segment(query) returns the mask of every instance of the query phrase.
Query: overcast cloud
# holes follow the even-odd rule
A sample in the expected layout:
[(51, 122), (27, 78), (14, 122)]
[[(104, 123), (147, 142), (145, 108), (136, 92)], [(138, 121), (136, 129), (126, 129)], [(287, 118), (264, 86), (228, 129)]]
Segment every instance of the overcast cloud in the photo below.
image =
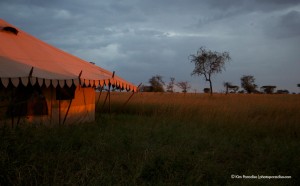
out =
[(194, 67), (188, 60), (189, 55), (195, 53), (199, 47), (205, 46), (209, 49), (221, 52), (226, 51), (230, 53), (232, 60), (226, 67), (226, 71), (215, 76), (213, 80), (213, 85), (216, 91), (223, 91), (222, 83), (228, 81), (240, 86), (240, 76), (245, 75), (254, 75), (259, 86), (268, 85), (276, 85), (278, 89), (287, 89), (292, 92), (299, 92), (297, 85), (300, 81), (299, 71), (300, 67), (300, 0), (294, 0), (159, 0), (125, 0), (119, 1), (105, 0), (55, 0), (51, 1), (29, 0), (0, 0), (0, 18), (12, 24), (42, 40), (81, 58), (87, 61), (93, 61), (98, 65), (109, 70), (114, 71), (120, 76), (136, 84), (147, 83), (152, 75), (162, 75), (167, 83), (172, 76), (178, 81), (189, 81), (193, 89), (200, 91), (209, 85), (200, 77), (191, 77), (190, 75)]

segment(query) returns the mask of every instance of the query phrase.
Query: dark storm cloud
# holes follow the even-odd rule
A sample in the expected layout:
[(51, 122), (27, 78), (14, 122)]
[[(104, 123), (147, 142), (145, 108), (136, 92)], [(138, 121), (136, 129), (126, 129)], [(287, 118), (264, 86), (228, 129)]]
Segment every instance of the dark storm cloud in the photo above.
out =
[(208, 13), (203, 17), (199, 20), (199, 25), (201, 26), (204, 24), (215, 21), (234, 17), (252, 13), (256, 13), (265, 14), (276, 11), (281, 10), (282, 10), (300, 5), (300, 1), (298, 0), (242, 0), (211, 0), (209, 1), (205, 1), (205, 4), (210, 8), (208, 9), (212, 12), (212, 16)]
[[(83, 28), (88, 30), (94, 27), (104, 27), (121, 24), (125, 22), (129, 22), (131, 23), (144, 21), (143, 16), (135, 12), (131, 6), (124, 3), (106, 3), (102, 1), (69, 1), (29, 1), (14, 0), (1, 2), (0, 3), (3, 10), (2, 15), (9, 15), (15, 14), (9, 18), (21, 25), (24, 29), (34, 25), (36, 26), (27, 30), (35, 29), (40, 25), (44, 26), (41, 28), (43, 33), (50, 31), (50, 28), (63, 29), (67, 31), (67, 29), (75, 31), (79, 29), (83, 30)], [(31, 24), (24, 24), (29, 23)]]
[(282, 9), (299, 5), (300, 3), (298, 0), (255, 0), (256, 6), (258, 6), (258, 9), (269, 11), (272, 11)]
[[(238, 10), (242, 10), (243, 12), (254, 11), (273, 11), (290, 7), (295, 6), (300, 4), (299, 0), (211, 0), (207, 1), (204, 1), (213, 9), (220, 9), (224, 11), (233, 10), (237, 11)], [(242, 12), (240, 11), (239, 11), (237, 12)]]
[(273, 36), (277, 38), (282, 38), (299, 37), (300, 35), (300, 11), (291, 11), (287, 13), (278, 17), (275, 22), (271, 23), (274, 25), (270, 25), (267, 30)]
[[(101, 66), (110, 70), (114, 70), (121, 76), (137, 84), (141, 82), (147, 82), (152, 75), (161, 74), (167, 82), (170, 77), (174, 77), (179, 81), (188, 81), (199, 90), (204, 88), (205, 82), (200, 78), (189, 77), (193, 67), (188, 60), (188, 56), (193, 53), (202, 45), (213, 50), (222, 51), (229, 51), (233, 59), (223, 74), (216, 76), (215, 81), (216, 90), (220, 90), (224, 81), (231, 81), (235, 84), (239, 84), (239, 77), (244, 74), (253, 74), (263, 83), (276, 82), (286, 88), (293, 87), (299, 77), (295, 69), (300, 69), (298, 60), (300, 56), (297, 47), (300, 41), (299, 34), (299, 0), (209, 0), (205, 1), (197, 0), (162, 0), (127, 0), (117, 1), (91, 0), (87, 1), (79, 0), (55, 0), (51, 1), (29, 0), (1, 0), (0, 5), (0, 17), (39, 38), (55, 46), (80, 57), (88, 61), (92, 61)], [(288, 82), (275, 75), (283, 69), (288, 72), (292, 80)], [(284, 61), (288, 61), (289, 65), (285, 65)]]

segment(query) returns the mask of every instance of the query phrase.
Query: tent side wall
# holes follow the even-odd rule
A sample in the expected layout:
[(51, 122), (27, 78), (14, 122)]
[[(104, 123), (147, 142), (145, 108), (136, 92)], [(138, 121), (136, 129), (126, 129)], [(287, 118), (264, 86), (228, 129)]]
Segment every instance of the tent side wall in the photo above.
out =
[(78, 123), (91, 122), (95, 121), (95, 92), (94, 88), (88, 87), (89, 88), (84, 88), (80, 86), (78, 86), (75, 91), (75, 98), (71, 100), (53, 100), (52, 98), (52, 110), (50, 110), (50, 111), (52, 115), (52, 121), (54, 121), (54, 123), (67, 124), (74, 124)]
[[(56, 89), (52, 87), (42, 89), (42, 93), (45, 98), (47, 104), (47, 108), (48, 114), (46, 115), (30, 115), (20, 117), (20, 119), (16, 116), (13, 118), (8, 118), (4, 119), (0, 118), (0, 124), (12, 124), (16, 125), (19, 119), (19, 124), (27, 123), (51, 125), (52, 124), (74, 124), (87, 122), (91, 122), (95, 121), (95, 92), (94, 88), (90, 87), (84, 88), (78, 85), (75, 90), (74, 99), (68, 100), (56, 100)], [(30, 108), (29, 103), (27, 107), (27, 112), (29, 112), (34, 108)], [(2, 108), (2, 117), (7, 110)], [(33, 107), (37, 108), (37, 104)]]

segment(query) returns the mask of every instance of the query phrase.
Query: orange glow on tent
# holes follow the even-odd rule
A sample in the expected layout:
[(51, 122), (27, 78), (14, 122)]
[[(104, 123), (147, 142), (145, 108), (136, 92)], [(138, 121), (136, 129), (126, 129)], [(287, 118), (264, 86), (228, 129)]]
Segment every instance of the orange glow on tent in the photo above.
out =
[(101, 87), (110, 85), (133, 92), (137, 91), (137, 87), (131, 83), (114, 74), (114, 73), (72, 55), (50, 45), (32, 36), (10, 24), (0, 19), (0, 97), (5, 99), (0, 99), (0, 120), (14, 124), (16, 119), (18, 124), (22, 119), (24, 123), (69, 124), (95, 121), (95, 87), (101, 86)]
[(31, 79), (32, 83), (38, 82), (41, 87), (44, 83), (48, 87), (51, 83), (55, 88), (57, 85), (62, 86), (66, 84), (70, 86), (73, 84), (77, 85), (79, 84), (92, 87), (109, 83), (120, 88), (125, 88), (132, 91), (136, 91), (136, 86), (118, 76), (112, 77), (113, 73), (65, 52), (50, 45), (36, 38), (0, 19), (0, 39), (1, 43), (0, 48), (0, 59), (1, 63), (0, 74), (1, 81), (4, 86), (7, 86), (10, 79), (14, 86), (18, 86), (19, 82), (26, 86), (29, 76)]

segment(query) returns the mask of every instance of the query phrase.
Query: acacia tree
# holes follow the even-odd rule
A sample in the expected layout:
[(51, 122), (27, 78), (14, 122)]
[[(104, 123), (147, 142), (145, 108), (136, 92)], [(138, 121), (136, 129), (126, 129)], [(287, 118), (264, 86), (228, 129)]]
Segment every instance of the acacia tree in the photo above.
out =
[(164, 88), (163, 85), (165, 84), (163, 80), (162, 81), (162, 76), (158, 75), (154, 76), (149, 79), (150, 87), (150, 91), (153, 92), (164, 92)]
[(235, 85), (231, 85), (233, 84), (229, 82), (224, 82), (223, 84), (226, 90), (225, 93), (228, 94), (230, 89), (232, 91), (235, 93), (238, 91), (239, 87)]
[(264, 85), (266, 86), (262, 86), (261, 89), (261, 90), (267, 94), (273, 94), (276, 88), (276, 86), (270, 85)]
[(191, 88), (191, 87), (187, 81), (181, 81), (183, 82), (179, 82), (176, 84), (181, 90), (182, 88), (182, 92), (185, 93)]
[(175, 79), (176, 78), (172, 77), (171, 76), (169, 84), (167, 86), (167, 92), (174, 92), (174, 89)]
[(255, 83), (255, 78), (251, 75), (245, 75), (241, 77), (241, 87), (243, 87), (246, 92), (249, 93), (253, 93), (257, 92), (256, 87), (257, 89), (257, 85)]
[(190, 55), (190, 62), (195, 64), (195, 67), (191, 75), (196, 75), (200, 76), (203, 75), (205, 80), (209, 82), (210, 88), (210, 92), (211, 96), (213, 94), (212, 83), (211, 78), (213, 74), (220, 73), (224, 70), (225, 70), (225, 62), (229, 61), (231, 59), (229, 53), (227, 52), (220, 53), (215, 51), (208, 50), (203, 47), (202, 47), (196, 52), (198, 53)]

